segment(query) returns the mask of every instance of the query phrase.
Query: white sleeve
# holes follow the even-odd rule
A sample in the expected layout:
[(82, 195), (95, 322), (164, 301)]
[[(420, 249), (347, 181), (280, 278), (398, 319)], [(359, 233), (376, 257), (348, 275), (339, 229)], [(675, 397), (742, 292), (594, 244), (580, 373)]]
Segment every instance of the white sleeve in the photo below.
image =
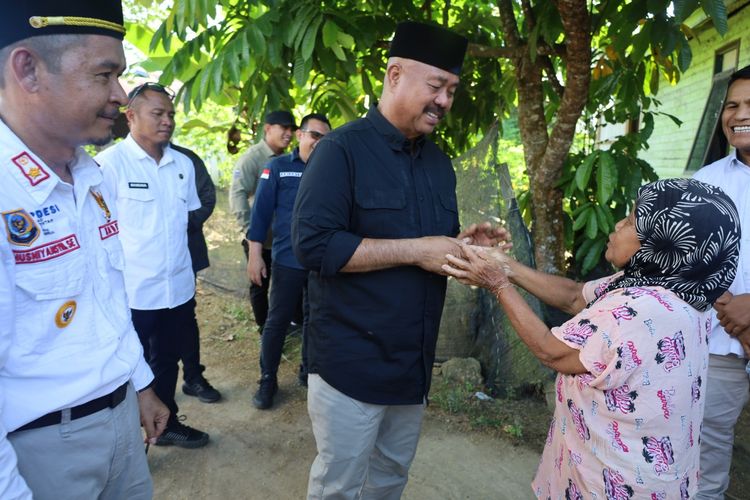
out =
[[(12, 256), (7, 244), (0, 243), (0, 317), (4, 319), (0, 323), (0, 370), (5, 366), (9, 349), (15, 335), (15, 307), (14, 300), (15, 286), (13, 272)], [(16, 454), (7, 437), (7, 431), (2, 423), (4, 419), (0, 418), (0, 499), (32, 499), (32, 494), (18, 470)], [(0, 416), (5, 410), (5, 403), (3, 385), (0, 381)]]

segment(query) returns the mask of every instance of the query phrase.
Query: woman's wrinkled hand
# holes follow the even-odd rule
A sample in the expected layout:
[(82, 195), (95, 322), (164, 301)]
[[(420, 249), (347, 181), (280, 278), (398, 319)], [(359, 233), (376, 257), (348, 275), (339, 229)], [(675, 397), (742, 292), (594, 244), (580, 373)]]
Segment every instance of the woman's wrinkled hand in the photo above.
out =
[(510, 270), (508, 257), (500, 248), (488, 248), (462, 244), (464, 258), (460, 258), (450, 254), (446, 254), (447, 264), (443, 264), (442, 268), (445, 273), (456, 278), (463, 284), (482, 287), (496, 293), (511, 285), (509, 278)]

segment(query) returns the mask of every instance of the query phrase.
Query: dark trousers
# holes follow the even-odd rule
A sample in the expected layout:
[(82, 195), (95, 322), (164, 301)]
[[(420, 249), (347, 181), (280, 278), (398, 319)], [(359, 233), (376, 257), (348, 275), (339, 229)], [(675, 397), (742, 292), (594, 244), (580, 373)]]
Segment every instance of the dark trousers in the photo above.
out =
[(205, 370), (205, 366), (200, 363), (200, 351), (199, 328), (194, 308), (190, 327), (185, 333), (182, 344), (182, 352), (180, 356), (183, 366), (183, 380), (189, 384), (199, 381), (203, 376)]
[[(270, 249), (263, 248), (262, 252), (262, 256), (266, 266), (268, 276), (262, 280), (262, 284), (259, 286), (251, 282), (250, 284), (249, 293), (251, 305), (256, 324), (263, 329), (267, 319), (269, 308), (269, 301), (268, 297), (271, 278), (272, 266), (272, 257)], [(247, 240), (242, 240), (242, 246), (247, 260), (249, 253), (248, 243)]]
[(178, 362), (183, 352), (183, 343), (193, 341), (188, 338), (195, 330), (192, 326), (195, 320), (195, 300), (192, 298), (185, 303), (170, 309), (144, 310), (131, 309), (133, 323), (144, 350), (144, 355), (154, 374), (154, 390), (156, 394), (171, 412), (170, 422), (176, 421), (178, 409), (175, 399), (175, 393), (178, 374)]
[(272, 278), (269, 315), (262, 334), (260, 366), (262, 374), (276, 377), (288, 328), (295, 315), (296, 310), (300, 307), (300, 297), (304, 305), (305, 316), (303, 323), (302, 369), (306, 371), (307, 303), (307, 285), (308, 271), (283, 266), (274, 263)]

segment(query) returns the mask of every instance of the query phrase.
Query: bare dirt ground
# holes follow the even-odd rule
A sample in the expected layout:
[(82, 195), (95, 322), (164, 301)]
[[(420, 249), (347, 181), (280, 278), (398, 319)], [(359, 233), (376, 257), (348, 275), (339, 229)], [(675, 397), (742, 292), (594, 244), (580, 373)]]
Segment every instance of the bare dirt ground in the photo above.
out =
[[(215, 404), (205, 404), (178, 391), (177, 400), (188, 424), (211, 434), (211, 442), (203, 449), (191, 450), (169, 447), (151, 447), (148, 456), (154, 481), (156, 499), (223, 499), (302, 499), (305, 495), (309, 468), (315, 455), (315, 445), (306, 408), (306, 390), (296, 385), (296, 372), (299, 356), (299, 340), (293, 338), (286, 347), (279, 374), (280, 391), (271, 410), (255, 410), (250, 401), (257, 386), (259, 339), (245, 295), (247, 283), (239, 237), (232, 229), (235, 225), (226, 212), (226, 193), (219, 192), (219, 204), (204, 230), (210, 249), (211, 267), (201, 273), (197, 296), (197, 312), (201, 333), (202, 361), (207, 367), (206, 376), (223, 393), (223, 400)], [(533, 497), (529, 484), (536, 469), (549, 415), (539, 404), (500, 402), (504, 415), (476, 415), (477, 405), (473, 404), (474, 414), (470, 416), (450, 414), (434, 403), (428, 409), (418, 450), (404, 495), (404, 499), (496, 499), (521, 500)], [(750, 407), (745, 410), (737, 428), (731, 487), (726, 497), (731, 500), (750, 499)], [(433, 384), (433, 400), (453, 401), (454, 393), (440, 393), (441, 382), (438, 377)], [(514, 430), (523, 430), (521, 437)]]
[[(217, 404), (205, 404), (179, 393), (176, 400), (188, 424), (210, 433), (211, 441), (207, 447), (195, 450), (166, 447), (151, 447), (148, 456), (155, 484), (155, 499), (300, 499), (305, 497), (309, 467), (315, 456), (315, 444), (306, 410), (305, 389), (296, 385), (295, 371), (298, 363), (298, 342), (290, 341), (280, 372), (280, 391), (271, 410), (255, 410), (250, 401), (256, 387), (258, 355), (258, 336), (254, 324), (245, 317), (242, 300), (204, 285), (199, 285), (198, 314), (202, 335), (202, 357), (210, 381), (222, 392), (224, 399)], [(404, 495), (404, 499), (518, 499), (533, 498), (529, 484), (537, 465), (538, 453), (493, 436), (464, 430), (460, 424), (431, 405), (428, 410), (418, 451)]]

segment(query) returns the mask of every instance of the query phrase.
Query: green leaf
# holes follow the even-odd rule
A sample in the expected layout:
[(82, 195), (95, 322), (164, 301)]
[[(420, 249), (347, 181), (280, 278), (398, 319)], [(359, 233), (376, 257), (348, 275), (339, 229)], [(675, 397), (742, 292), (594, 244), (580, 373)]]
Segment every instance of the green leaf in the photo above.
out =
[(575, 220), (573, 226), (573, 231), (577, 231), (581, 229), (588, 224), (589, 219), (595, 217), (593, 213), (593, 209), (590, 205), (586, 210), (582, 211)]
[(195, 118), (197, 119), (191, 119), (181, 125), (181, 129), (188, 130), (194, 128), (201, 128), (208, 129), (212, 127), (209, 124), (202, 120)]
[(594, 213), (594, 209), (588, 212), (590, 214), (586, 222), (585, 234), (587, 238), (594, 239), (597, 235), (598, 229), (598, 225), (597, 218)]
[(341, 29), (330, 19), (325, 22), (323, 26), (322, 35), (323, 45), (326, 47), (331, 47), (335, 44), (338, 44), (338, 36)]
[(317, 36), (319, 28), (323, 20), (322, 16), (320, 16), (314, 20), (306, 32), (301, 45), (301, 51), (302, 57), (306, 60), (310, 59), (312, 55), (314, 49)]
[(599, 153), (598, 151), (594, 151), (586, 157), (581, 165), (576, 169), (575, 176), (575, 183), (580, 191), (585, 192), (587, 186), (588, 186), (593, 167)]
[(678, 65), (681, 72), (687, 71), (692, 61), (692, 51), (687, 40), (684, 40), (681, 45), (679, 50), (678, 57)]
[(597, 166), (597, 200), (601, 205), (605, 205), (611, 198), (617, 184), (617, 167), (611, 152), (605, 151), (600, 154)]
[(355, 39), (350, 35), (342, 31), (337, 34), (338, 35), (337, 39), (340, 45), (350, 50), (354, 48), (355, 44)]
[(212, 81), (213, 85), (212, 90), (214, 94), (219, 94), (223, 87), (223, 65), (224, 59), (223, 54), (214, 60), (212, 70)]
[(576, 251), (575, 256), (575, 260), (579, 262), (582, 261), (587, 254), (591, 247), (595, 242), (595, 240), (588, 239), (584, 239), (584, 241), (580, 245)]
[(674, 15), (677, 22), (681, 23), (695, 11), (698, 7), (698, 0), (676, 0), (673, 2), (674, 8)]
[(608, 224), (607, 218), (605, 214), (601, 205), (595, 205), (594, 209), (596, 216), (599, 230), (604, 233), (610, 233), (610, 228)]
[(265, 55), (266, 49), (266, 44), (265, 39), (260, 31), (257, 26), (253, 25), (249, 25), (247, 28), (247, 39), (250, 46), (254, 53), (253, 56), (257, 58)]
[(713, 24), (716, 29), (722, 36), (726, 34), (728, 30), (727, 10), (724, 0), (701, 0), (701, 5), (705, 13), (710, 16)]
[(592, 270), (598, 263), (601, 258), (602, 252), (606, 244), (606, 239), (598, 239), (591, 247), (585, 257), (582, 263), (582, 273), (586, 274)]
[(647, 23), (643, 25), (640, 32), (633, 36), (632, 49), (630, 55), (630, 59), (634, 64), (638, 64), (642, 61), (651, 40), (651, 32), (652, 24), (647, 22)]
[(331, 49), (336, 57), (337, 58), (342, 61), (346, 61), (347, 60), (346, 56), (341, 47), (337, 44), (331, 47)]
[(298, 87), (303, 87), (307, 81), (309, 75), (306, 71), (305, 65), (305, 61), (302, 56), (302, 55), (298, 53), (295, 59), (293, 70), (293, 75), (295, 82)]
[(241, 78), (240, 73), (240, 63), (238, 55), (239, 47), (239, 43), (233, 43), (232, 50), (228, 52), (225, 58), (225, 64), (229, 79), (231, 84), (239, 83)]

